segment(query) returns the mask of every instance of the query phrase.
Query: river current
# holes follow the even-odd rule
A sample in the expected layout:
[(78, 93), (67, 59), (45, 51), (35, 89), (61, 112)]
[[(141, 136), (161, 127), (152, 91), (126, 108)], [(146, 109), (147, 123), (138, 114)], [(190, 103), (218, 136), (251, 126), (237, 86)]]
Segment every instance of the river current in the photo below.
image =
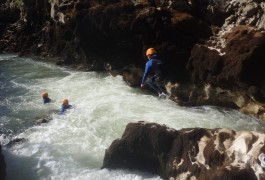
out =
[[(101, 169), (105, 151), (113, 141), (121, 136), (126, 126), (130, 122), (145, 121), (163, 124), (176, 129), (192, 127), (219, 128), (230, 128), (235, 130), (264, 131), (265, 126), (253, 117), (244, 115), (237, 111), (209, 106), (195, 107), (181, 107), (168, 100), (161, 100), (145, 91), (127, 86), (120, 76), (113, 77), (107, 73), (99, 72), (82, 72), (57, 66), (45, 59), (23, 58), (10, 54), (0, 56), (0, 139), (7, 166), (7, 180), (58, 180), (62, 179), (69, 180), (159, 180), (159, 176), (137, 171)], [(60, 100), (66, 97), (74, 108), (69, 110), (62, 116), (57, 113), (60, 106)], [(47, 124), (35, 125), (35, 121), (48, 115), (54, 119)], [(25, 142), (16, 144), (12, 146), (4, 146), (13, 138), (27, 138)], [(41, 92), (48, 92), (52, 102), (48, 104), (42, 104)]]

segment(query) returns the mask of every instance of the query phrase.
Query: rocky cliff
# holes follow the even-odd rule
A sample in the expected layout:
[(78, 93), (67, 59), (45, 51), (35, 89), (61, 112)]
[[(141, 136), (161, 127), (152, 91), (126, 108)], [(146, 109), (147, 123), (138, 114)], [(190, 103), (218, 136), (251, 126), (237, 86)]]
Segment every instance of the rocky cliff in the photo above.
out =
[(145, 60), (144, 54), (146, 49), (150, 47), (155, 47), (167, 65), (167, 90), (172, 100), (181, 105), (214, 105), (235, 108), (245, 113), (253, 115), (261, 119), (265, 119), (265, 102), (264, 59), (265, 55), (263, 51), (265, 45), (264, 20), (265, 3), (259, 0), (152, 0), (61, 0), (1, 0), (0, 5), (0, 52), (16, 52), (22, 55), (34, 55), (50, 57), (56, 56), (62, 59), (57, 64), (71, 65), (87, 70), (110, 70), (112, 74), (120, 74), (130, 86), (139, 87), (140, 80)]
[(181, 180), (185, 179), (210, 180), (246, 180), (265, 179), (264, 172), (261, 166), (262, 159), (260, 155), (265, 152), (264, 146), (265, 134), (261, 133), (240, 131), (237, 132), (230, 129), (208, 129), (198, 128), (175, 130), (163, 125), (152, 123), (147, 123), (142, 121), (135, 123), (129, 123), (120, 139), (116, 139), (106, 151), (104, 159), (103, 168), (109, 168), (113, 169), (120, 168), (138, 169), (160, 175), (164, 179), (168, 179), (172, 180), (177, 179)]

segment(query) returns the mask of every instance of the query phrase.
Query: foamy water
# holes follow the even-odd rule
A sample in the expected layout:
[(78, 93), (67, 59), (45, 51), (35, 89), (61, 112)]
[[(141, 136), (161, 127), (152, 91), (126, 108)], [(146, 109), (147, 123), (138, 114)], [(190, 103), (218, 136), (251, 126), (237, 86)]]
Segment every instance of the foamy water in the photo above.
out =
[[(57, 180), (61, 179), (68, 180), (125, 180), (160, 179), (158, 176), (136, 171), (100, 169), (102, 165), (105, 151), (115, 139), (120, 137), (128, 123), (142, 120), (166, 125), (172, 128), (178, 129), (190, 127), (202, 127), (211, 128), (224, 127), (239, 130), (264, 131), (264, 126), (256, 119), (231, 110), (207, 106), (203, 107), (190, 108), (180, 107), (169, 100), (162, 100), (139, 89), (129, 87), (123, 82), (122, 77), (113, 77), (106, 73), (86, 72), (80, 72), (58, 67), (49, 62), (37, 61), (27, 58), (19, 58), (15, 55), (0, 55), (0, 62), (0, 131), (1, 135), (0, 140), (4, 146), (11, 138), (27, 138), (26, 142), (15, 145), (10, 148), (3, 146), (3, 151), (7, 165), (8, 179), (52, 179)], [(74, 108), (68, 111), (63, 116), (56, 113), (60, 107), (60, 101), (66, 97)], [(54, 118), (50, 123), (39, 126), (33, 126), (36, 120), (46, 116), (48, 113)], [(43, 105), (40, 93), (47, 91), (53, 103)]]

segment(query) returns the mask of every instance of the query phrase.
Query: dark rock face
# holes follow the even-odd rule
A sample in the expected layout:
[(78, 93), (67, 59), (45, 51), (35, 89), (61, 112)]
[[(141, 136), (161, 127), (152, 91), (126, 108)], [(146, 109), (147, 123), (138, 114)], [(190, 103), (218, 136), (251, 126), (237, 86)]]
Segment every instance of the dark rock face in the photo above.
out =
[(264, 153), (264, 144), (259, 144), (264, 141), (265, 135), (261, 133), (249, 132), (238, 132), (228, 129), (207, 129), (197, 128), (177, 130), (171, 129), (165, 126), (152, 123), (139, 122), (137, 123), (129, 123), (126, 128), (124, 133), (121, 138), (114, 141), (106, 151), (103, 166), (102, 168), (109, 168), (113, 169), (120, 168), (138, 169), (158, 174), (164, 179), (200, 179), (202, 180), (209, 179), (213, 180), (218, 179), (255, 179), (262, 178), (263, 173), (258, 158), (259, 154)]
[[(44, 46), (44, 40), (46, 40), (47, 36), (48, 27), (44, 28), (48, 24), (47, 20), (47, 16), (49, 11), (49, 3), (45, 1), (39, 1), (35, 0), (33, 1), (29, 1), (25, 0), (22, 7), (18, 8), (18, 6), (11, 6), (15, 3), (11, 2), (7, 2), (4, 7), (2, 4), (3, 9), (9, 8), (13, 11), (17, 11), (14, 17), (18, 21), (14, 22), (14, 21), (6, 25), (3, 33), (0, 40), (0, 51), (10, 52), (19, 52), (22, 54), (26, 54), (33, 53), (31, 54), (41, 55), (42, 46)], [(3, 18), (5, 21), (8, 16), (4, 16)], [(0, 10), (0, 11), (2, 15), (2, 8)], [(45, 50), (48, 51), (47, 47)]]
[[(202, 21), (197, 21), (195, 11), (202, 8), (202, 3), (195, 1), (191, 4), (184, 0), (181, 4), (174, 2), (172, 4), (168, 1), (156, 1), (152, 2), (146, 1), (69, 1), (59, 1), (55, 0), (50, 3), (37, 0), (23, 0), (24, 5), (21, 8), (22, 15), (16, 23), (5, 28), (5, 33), (2, 37), (1, 50), (20, 52), (22, 56), (27, 54), (46, 55), (58, 55), (62, 57), (65, 64), (82, 64), (86, 70), (100, 70), (104, 69), (104, 63), (109, 63), (114, 66), (121, 69), (129, 64), (136, 64), (136, 66), (143, 66), (145, 57), (143, 56), (146, 49), (152, 46), (158, 49), (170, 68), (169, 74), (171, 78), (187, 79), (187, 71), (183, 67), (187, 62), (192, 45), (203, 37), (207, 37), (211, 34), (207, 24)], [(13, 42), (12, 47), (8, 42), (8, 37), (13, 37)], [(173, 9), (169, 9), (172, 5)], [(178, 68), (176, 72), (174, 68)]]
[(265, 73), (262, 67), (265, 67), (265, 63), (263, 60), (265, 57), (264, 49), (265, 47), (265, 31), (258, 31), (246, 26), (240, 26), (234, 28), (231, 32), (225, 35), (224, 37), (227, 43), (226, 48), (225, 46), (224, 52), (226, 53), (224, 63), (225, 67), (219, 77), (218, 77), (220, 82), (224, 79), (230, 80), (233, 77), (241, 82), (245, 83), (249, 85), (254, 85), (260, 87), (264, 82)]
[(0, 52), (2, 52), (4, 47), (7, 49), (11, 49), (11, 47), (5, 47), (8, 46), (12, 46), (12, 44), (14, 41), (14, 37), (6, 34), (8, 34), (8, 32), (7, 31), (15, 29), (15, 27), (10, 24), (12, 24), (16, 22), (20, 19), (20, 11), (18, 7), (9, 5), (7, 1), (2, 1), (0, 4), (0, 43)]
[(264, 53), (265, 39), (264, 31), (265, 27), (264, 19), (265, 15), (264, 2), (257, 0), (230, 0), (226, 1), (220, 0), (213, 1), (205, 0), (135, 0), (131, 1), (125, 0), (80, 0), (76, 1), (64, 0), (45, 1), (41, 0), (23, 0), (23, 6), (14, 6), (13, 0), (6, 0), (0, 3), (0, 52), (18, 52), (21, 56), (31, 54), (43, 56), (59, 56), (58, 65), (66, 65), (75, 67), (81, 70), (92, 71), (106, 70), (106, 64), (111, 66), (110, 74), (122, 75), (126, 83), (133, 87), (139, 87), (141, 77), (146, 60), (145, 54), (146, 48), (155, 47), (160, 57), (166, 64), (165, 76), (168, 83), (167, 88), (172, 100), (182, 105), (215, 105), (235, 108), (247, 114), (252, 114), (261, 119), (265, 119), (265, 89)]
[(1, 153), (1, 144), (0, 147), (0, 179), (3, 180), (5, 179), (6, 175), (6, 166), (4, 157)]
[(111, 146), (106, 152), (103, 165), (103, 168), (121, 168), (138, 169), (155, 173), (163, 174), (164, 169), (166, 166), (167, 155), (171, 149), (173, 141), (178, 134), (178, 132), (174, 130), (171, 130), (165, 126), (159, 126), (153, 123), (147, 124), (141, 122), (136, 125), (132, 123), (128, 124), (122, 138), (114, 141)]
[(202, 45), (195, 45), (191, 53), (190, 60), (188, 64), (188, 68), (194, 82), (198, 81), (205, 83), (205, 82), (220, 86), (227, 87), (236, 86), (241, 87), (243, 82), (247, 85), (253, 85), (261, 87), (264, 82), (265, 73), (262, 68), (265, 67), (265, 63), (263, 60), (265, 57), (264, 51), (265, 45), (265, 32), (259, 31), (252, 28), (248, 26), (237, 26), (228, 33), (223, 36), (226, 45), (221, 54), (215, 49), (210, 49), (206, 46)]
[[(265, 119), (264, 108), (265, 110), (264, 98), (265, 93), (264, 89), (265, 79), (264, 69), (265, 65), (264, 60), (265, 34), (264, 29), (265, 27), (263, 21), (265, 10), (262, 2), (253, 0), (244, 0), (240, 1), (226, 1), (225, 8), (227, 16), (223, 25), (218, 29), (208, 41), (202, 44), (197, 44), (193, 47), (187, 67), (192, 82), (196, 85), (189, 89), (187, 104), (191, 104), (202, 105), (206, 104), (219, 105), (238, 109), (242, 112), (253, 115), (261, 119)], [(168, 89), (177, 92), (182, 88), (169, 84)], [(174, 93), (173, 97), (178, 95)]]

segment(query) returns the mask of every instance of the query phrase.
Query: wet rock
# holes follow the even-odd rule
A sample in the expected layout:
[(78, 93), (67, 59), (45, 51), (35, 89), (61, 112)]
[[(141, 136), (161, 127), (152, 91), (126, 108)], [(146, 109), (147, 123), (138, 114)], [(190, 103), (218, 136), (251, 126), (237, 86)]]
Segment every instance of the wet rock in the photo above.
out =
[(61, 66), (65, 64), (64, 60), (60, 60), (56, 62), (56, 65)]
[(238, 94), (236, 94), (231, 92), (231, 91), (215, 87), (213, 87), (209, 84), (198, 86), (199, 85), (183, 84), (177, 84), (179, 83), (172, 84), (170, 81), (166, 86), (167, 92), (171, 95), (171, 99), (176, 102), (180, 105), (192, 106), (209, 105), (216, 105), (224, 107), (236, 108), (237, 109), (241, 106), (246, 103), (244, 98), (242, 96), (240, 100), (239, 92)]
[(2, 149), (0, 144), (0, 179), (3, 180), (5, 179), (6, 175), (6, 165), (4, 157), (2, 153), (1, 152)]
[(265, 104), (260, 104), (252, 101), (246, 104), (239, 110), (243, 113), (252, 115), (262, 120), (265, 120)]
[(114, 169), (121, 168), (140, 169), (144, 171), (148, 171), (154, 173), (163, 173), (163, 169), (166, 165), (167, 155), (171, 149), (172, 144), (175, 137), (177, 136), (178, 132), (165, 126), (160, 126), (156, 124), (152, 123), (139, 122), (138, 124), (132, 123), (128, 124), (125, 131), (122, 136), (122, 138), (114, 141), (107, 151), (106, 151), (102, 168), (109, 168)]
[(48, 116), (50, 117), (47, 117), (36, 120), (35, 125), (41, 125), (41, 124), (50, 122), (52, 119), (52, 117)]
[(17, 144), (20, 144), (25, 142), (26, 141), (28, 140), (25, 138), (14, 138), (12, 139), (11, 139), (9, 143), (5, 146), (10, 147), (11, 147)]
[[(258, 89), (254, 90), (254, 87), (250, 88), (251, 94), (243, 90), (231, 90), (223, 88), (216, 86), (212, 86), (211, 84), (197, 85), (173, 83), (169, 82), (166, 86), (167, 91), (170, 95), (170, 99), (171, 99), (180, 105), (189, 106), (212, 105), (237, 109), (243, 113), (247, 114), (252, 115), (260, 119), (265, 120), (265, 104), (260, 101), (255, 100), (256, 97), (260, 97), (257, 99), (263, 99), (263, 93)], [(255, 94), (254, 98), (253, 94)]]
[(182, 129), (178, 131), (159, 124), (140, 122), (135, 123), (129, 123), (120, 139), (116, 139), (106, 151), (102, 168), (107, 168), (114, 169), (121, 168), (138, 169), (158, 174), (164, 179), (197, 179), (201, 180), (210, 179), (259, 179), (264, 173), (260, 166), (259, 155), (264, 152), (264, 146), (265, 134), (256, 132), (236, 131), (229, 129), (210, 129), (196, 128)]
[(140, 68), (138, 68), (134, 65), (129, 65), (121, 69), (112, 69), (112, 66), (108, 63), (104, 65), (106, 70), (113, 76), (116, 77), (117, 75), (121, 75), (122, 76), (124, 81), (130, 86), (133, 87), (140, 87), (141, 79), (143, 74), (143, 70)]

